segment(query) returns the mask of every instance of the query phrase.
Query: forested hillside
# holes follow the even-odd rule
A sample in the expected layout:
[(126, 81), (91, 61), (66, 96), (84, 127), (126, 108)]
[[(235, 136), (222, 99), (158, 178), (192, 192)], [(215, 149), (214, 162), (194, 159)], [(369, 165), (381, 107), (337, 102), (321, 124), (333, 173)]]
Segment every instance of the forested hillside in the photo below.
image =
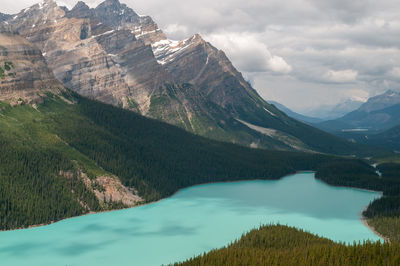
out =
[[(0, 169), (1, 187), (1, 229), (15, 228), (54, 221), (88, 212), (125, 206), (114, 202), (100, 202), (92, 195), (97, 191), (102, 191), (95, 179), (102, 175), (117, 176), (125, 186), (136, 189), (141, 197), (146, 201), (152, 201), (169, 196), (181, 188), (201, 183), (250, 179), (275, 179), (300, 170), (318, 169), (331, 161), (341, 160), (351, 164), (363, 165), (362, 161), (341, 159), (327, 155), (260, 150), (211, 140), (190, 134), (179, 128), (154, 120), (146, 118), (132, 112), (84, 98), (66, 90), (60, 95), (48, 93), (42, 103), (34, 106), (22, 103), (12, 108), (9, 103), (3, 102), (0, 109), (0, 133), (2, 149)], [(79, 172), (86, 174), (92, 181), (88, 183)]]
[(227, 265), (231, 266), (236, 265), (302, 265), (306, 266), (317, 265), (400, 265), (400, 243), (387, 244), (366, 242), (349, 245), (339, 244), (327, 239), (316, 236), (296, 229), (278, 225), (279, 226), (268, 226), (262, 227), (257, 230), (253, 230), (227, 247), (210, 252), (182, 263), (177, 263), (174, 265), (202, 265)]
[[(331, 185), (361, 188), (377, 191), (381, 191), (384, 196), (370, 203), (368, 207), (364, 210), (363, 215), (368, 219), (368, 223), (375, 228), (375, 230), (392, 240), (400, 241), (400, 164), (396, 163), (382, 163), (378, 165), (376, 169), (364, 162), (356, 161), (344, 161), (339, 159), (324, 164), (319, 167), (315, 177)], [(376, 173), (377, 169), (381, 176)]]
[(372, 134), (365, 137), (360, 138), (359, 143), (362, 143), (379, 147), (383, 147), (392, 150), (396, 151), (400, 151), (400, 125), (398, 125), (386, 131), (385, 131), (378, 134)]

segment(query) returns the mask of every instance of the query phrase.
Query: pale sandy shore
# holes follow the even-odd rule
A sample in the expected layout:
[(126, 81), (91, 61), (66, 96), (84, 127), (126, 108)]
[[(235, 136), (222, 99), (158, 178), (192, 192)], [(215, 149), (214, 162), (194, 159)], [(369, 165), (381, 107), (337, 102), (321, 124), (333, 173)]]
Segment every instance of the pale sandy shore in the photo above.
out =
[(375, 234), (386, 242), (390, 243), (390, 239), (389, 238), (384, 236), (378, 232), (377, 232), (375, 228), (369, 224), (368, 223), (368, 219), (362, 215), (361, 220), (365, 226), (366, 226)]

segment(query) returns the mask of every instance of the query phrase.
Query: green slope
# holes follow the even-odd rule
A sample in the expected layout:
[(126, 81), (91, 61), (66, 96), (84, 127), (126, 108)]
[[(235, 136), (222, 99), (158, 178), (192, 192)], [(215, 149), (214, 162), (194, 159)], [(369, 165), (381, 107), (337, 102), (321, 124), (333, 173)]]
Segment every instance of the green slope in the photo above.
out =
[[(324, 153), (344, 155), (355, 155), (364, 157), (369, 156), (374, 156), (387, 154), (389, 152), (381, 148), (372, 148), (363, 144), (353, 143), (313, 127), (289, 117), (274, 106), (270, 105), (254, 92), (254, 100), (236, 107), (236, 111), (239, 118), (252, 124), (267, 128), (275, 129), (288, 135), (296, 137), (312, 150)], [(274, 115), (270, 115), (271, 111)]]
[(391, 150), (400, 151), (400, 125), (399, 125), (378, 134), (374, 134), (368, 135), (368, 138), (362, 138), (360, 142), (362, 143), (383, 147)]

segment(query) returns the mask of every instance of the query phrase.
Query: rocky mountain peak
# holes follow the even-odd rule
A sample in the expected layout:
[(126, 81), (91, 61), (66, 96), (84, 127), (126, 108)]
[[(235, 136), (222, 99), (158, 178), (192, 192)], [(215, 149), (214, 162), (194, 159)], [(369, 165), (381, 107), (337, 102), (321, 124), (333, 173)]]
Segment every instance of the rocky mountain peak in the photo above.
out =
[(371, 98), (364, 104), (360, 107), (359, 111), (370, 112), (378, 110), (392, 106), (398, 104), (400, 104), (400, 93), (396, 91), (392, 90), (389, 90), (384, 93)]
[(159, 64), (164, 65), (171, 62), (175, 60), (187, 50), (196, 46), (200, 44), (206, 44), (205, 40), (198, 34), (196, 34), (191, 37), (187, 39), (180, 41), (176, 41), (167, 39), (167, 38), (154, 43), (152, 43), (153, 52)]
[(99, 6), (113, 6), (117, 7), (118, 5), (118, 7), (122, 5), (121, 4), (119, 0), (105, 0), (105, 1), (99, 4)]
[(65, 11), (57, 5), (57, 3), (53, 0), (46, 0), (23, 10), (19, 13), (8, 20), (7, 23), (12, 24), (15, 30), (23, 34), (31, 31), (37, 28), (37, 27), (44, 26), (55, 23), (59, 19), (63, 18), (65, 15)]
[(94, 13), (87, 4), (81, 1), (79, 1), (71, 10), (66, 12), (66, 16), (70, 18), (72, 17), (79, 18), (90, 18), (94, 16)]
[(55, 0), (44, 0), (41, 2), (37, 4), (32, 7), (37, 7), (39, 10), (48, 11), (52, 10), (58, 6)]
[(205, 41), (200, 34), (194, 34), (190, 39), (194, 42), (198, 42), (205, 43)]
[(388, 90), (383, 94), (386, 95), (388, 97), (395, 97), (400, 95), (400, 92), (398, 92), (390, 89)]
[(95, 9), (96, 16), (102, 20), (105, 24), (114, 28), (119, 28), (125, 23), (139, 23), (139, 17), (132, 9), (128, 8), (125, 4), (121, 4), (118, 0), (106, 0), (106, 1), (97, 6)]
[(86, 3), (82, 1), (78, 1), (74, 7), (73, 7), (71, 11), (75, 10), (88, 11), (90, 8)]

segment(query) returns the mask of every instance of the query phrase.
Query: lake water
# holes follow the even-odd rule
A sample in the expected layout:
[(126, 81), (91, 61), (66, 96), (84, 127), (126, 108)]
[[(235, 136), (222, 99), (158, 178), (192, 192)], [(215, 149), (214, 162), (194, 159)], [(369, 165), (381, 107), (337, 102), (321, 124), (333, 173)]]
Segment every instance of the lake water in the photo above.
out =
[(166, 264), (181, 261), (214, 248), (219, 248), (238, 238), (245, 232), (262, 224), (279, 223), (298, 227), (336, 241), (380, 240), (360, 220), (360, 213), (374, 198), (379, 197), (378, 193), (346, 188), (340, 188), (329, 186), (315, 179), (313, 173), (301, 173), (275, 181), (251, 181), (202, 185), (182, 190), (172, 197), (156, 203), (135, 208), (68, 219), (48, 226), (0, 233), (0, 264), (14, 266), (46, 266), (135, 265), (141, 266)]

